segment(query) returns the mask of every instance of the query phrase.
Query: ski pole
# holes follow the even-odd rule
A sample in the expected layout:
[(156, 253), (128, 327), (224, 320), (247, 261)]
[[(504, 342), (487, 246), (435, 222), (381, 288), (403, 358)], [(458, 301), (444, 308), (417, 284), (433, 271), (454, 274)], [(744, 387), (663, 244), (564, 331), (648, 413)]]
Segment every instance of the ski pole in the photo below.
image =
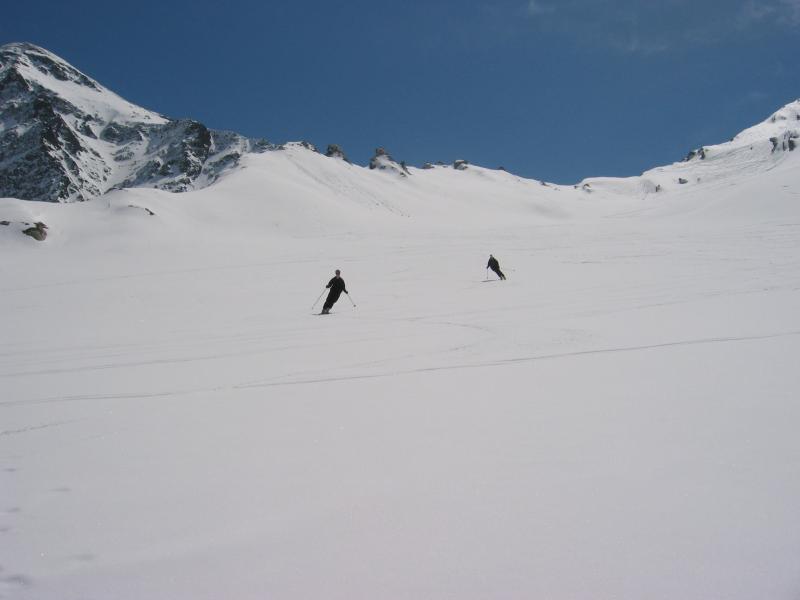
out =
[(487, 266), (486, 271), (486, 279), (488, 282), (489, 278), (489, 269)]
[(312, 306), (311, 309), (312, 310), (314, 309), (316, 305), (322, 297), (324, 294), (327, 288), (325, 289), (323, 289), (322, 293), (321, 293)]
[(352, 303), (353, 307), (356, 307), (356, 305), (355, 303), (350, 296), (350, 294), (348, 293), (346, 294), (351, 303)]

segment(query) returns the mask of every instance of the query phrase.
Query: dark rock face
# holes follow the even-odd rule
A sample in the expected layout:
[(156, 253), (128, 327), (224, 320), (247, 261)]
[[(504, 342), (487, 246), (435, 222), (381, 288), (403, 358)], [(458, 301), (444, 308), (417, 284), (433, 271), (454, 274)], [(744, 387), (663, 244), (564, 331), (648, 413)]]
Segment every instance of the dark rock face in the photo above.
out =
[[(81, 180), (79, 167), (73, 155), (83, 150), (80, 139), (58, 111), (63, 105), (57, 98), (50, 98), (41, 94), (31, 94), (29, 85), (20, 85), (21, 77), (13, 71), (7, 71), (0, 81), (4, 99), (0, 104), (0, 175), (0, 196), (14, 196), (26, 199), (62, 200), (74, 195), (83, 200), (83, 189), (90, 195), (98, 195), (99, 189), (90, 180)], [(21, 91), (28, 101), (19, 102), (13, 95), (14, 90)], [(5, 86), (7, 81), (11, 82), (10, 88)]]
[(457, 170), (465, 170), (467, 169), (469, 164), (468, 161), (461, 159), (457, 159), (459, 160), (455, 160), (453, 164), (453, 168)]
[(688, 183), (688, 180), (683, 178), (679, 178), (678, 181), (679, 184), (683, 185)]
[[(138, 127), (130, 126), (112, 122), (102, 129), (99, 139), (121, 145), (138, 142), (144, 139), (143, 131)], [(94, 134), (94, 132), (88, 124), (88, 122), (84, 122), (83, 132)]]
[(244, 153), (276, 149), (266, 140), (249, 139), (234, 133), (210, 130), (198, 121), (168, 119), (126, 102), (64, 61), (39, 47), (29, 44), (10, 44), (0, 47), (0, 195), (31, 200), (62, 202), (87, 200), (115, 188), (139, 186), (181, 192), (208, 185), (217, 179), (221, 172), (236, 165)]
[(792, 152), (797, 148), (799, 139), (800, 141), (800, 131), (793, 130), (785, 133), (779, 137), (771, 137), (770, 141), (772, 144), (772, 153), (783, 151), (787, 151)]

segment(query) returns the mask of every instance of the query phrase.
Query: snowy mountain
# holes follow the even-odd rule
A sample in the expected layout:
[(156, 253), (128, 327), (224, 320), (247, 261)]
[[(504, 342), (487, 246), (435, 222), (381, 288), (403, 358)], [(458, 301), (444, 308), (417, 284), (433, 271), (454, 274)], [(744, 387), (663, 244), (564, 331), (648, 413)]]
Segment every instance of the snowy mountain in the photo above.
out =
[[(16, 43), (0, 47), (0, 197), (63, 202), (91, 199), (117, 188), (148, 187), (177, 192), (201, 189), (215, 182), (224, 171), (239, 165), (244, 155), (299, 146), (293, 145), (274, 146), (263, 140), (249, 139), (235, 133), (210, 130), (198, 121), (170, 119), (129, 103), (50, 52), (32, 44)], [(763, 123), (747, 129), (728, 142), (694, 150), (681, 162), (651, 170), (636, 178), (589, 178), (574, 187), (587, 193), (603, 190), (640, 197), (682, 186), (732, 179), (772, 169), (788, 159), (800, 142), (800, 100), (783, 107)], [(414, 168), (392, 158), (384, 148), (377, 148), (368, 168), (405, 179)], [(326, 156), (345, 159), (340, 166), (341, 173), (350, 165), (340, 147), (330, 145)], [(451, 166), (460, 171), (477, 168), (460, 159)], [(426, 181), (432, 181), (437, 175), (414, 169)], [(424, 171), (436, 171), (450, 166), (425, 164)], [(316, 152), (312, 145), (302, 142), (301, 146)]]
[(244, 153), (262, 151), (270, 146), (266, 141), (249, 139), (234, 133), (210, 130), (198, 121), (170, 119), (129, 103), (48, 51), (30, 44), (17, 43), (0, 46), (0, 195), (30, 200), (69, 202), (98, 196), (114, 188), (151, 187), (178, 192), (204, 187), (216, 180), (222, 171), (236, 164)]
[[(583, 600), (796, 600), (800, 595), (800, 435), (800, 310), (800, 161), (797, 101), (726, 143), (700, 148), (683, 161), (628, 178), (596, 178), (563, 187), (468, 163), (405, 166), (380, 149), (367, 167), (351, 164), (336, 145), (323, 154), (307, 143), (286, 143), (280, 151), (257, 152), (264, 145), (187, 121), (174, 121), (131, 105), (41, 49), (16, 45), (2, 48), (1, 195), (0, 225), (0, 600), (241, 600), (483, 598)], [(333, 269), (341, 269), (348, 290), (328, 316), (317, 316)], [(509, 279), (500, 282), (485, 268), (491, 252)]]
[(674, 190), (683, 186), (694, 186), (698, 184), (716, 184), (722, 182), (732, 183), (756, 174), (770, 171), (789, 161), (797, 161), (800, 153), (795, 151), (800, 145), (800, 99), (788, 104), (760, 123), (741, 132), (728, 142), (703, 147), (690, 151), (683, 161), (649, 170), (639, 177), (629, 178), (592, 178), (582, 181), (581, 186), (586, 192), (601, 187), (630, 191), (637, 188), (642, 194)]

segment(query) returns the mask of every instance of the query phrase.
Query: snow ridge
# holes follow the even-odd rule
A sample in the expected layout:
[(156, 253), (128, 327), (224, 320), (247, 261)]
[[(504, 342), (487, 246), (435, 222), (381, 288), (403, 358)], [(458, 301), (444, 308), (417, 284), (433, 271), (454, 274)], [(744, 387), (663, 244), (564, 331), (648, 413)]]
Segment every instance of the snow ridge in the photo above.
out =
[(690, 151), (682, 161), (648, 170), (639, 177), (627, 178), (591, 178), (583, 181), (581, 186), (586, 192), (606, 188), (644, 196), (653, 193), (688, 189), (698, 185), (717, 185), (725, 182), (732, 183), (746, 177), (770, 171), (790, 160), (797, 160), (800, 152), (793, 152), (800, 144), (800, 100), (796, 100), (783, 107), (761, 123), (744, 130), (727, 142), (703, 147)]
[[(171, 119), (126, 101), (51, 52), (29, 43), (13, 43), (0, 47), (0, 197), (59, 202), (90, 200), (116, 188), (147, 187), (178, 193), (203, 188), (217, 181), (222, 173), (240, 165), (243, 155), (299, 147), (317, 152), (309, 143), (274, 145), (262, 139), (250, 139), (236, 133), (211, 130), (197, 120)], [(728, 142), (692, 150), (683, 161), (649, 170), (635, 178), (588, 178), (573, 187), (581, 193), (591, 194), (596, 192), (640, 198), (667, 191), (683, 192), (696, 186), (729, 182), (770, 170), (800, 155), (794, 151), (800, 143), (800, 99), (783, 107), (761, 123), (743, 131)], [(389, 179), (405, 180), (410, 187), (421, 184), (435, 187), (437, 177), (431, 164), (425, 164), (425, 171), (413, 170), (422, 181), (412, 184), (408, 177), (413, 172), (404, 161), (395, 161), (384, 148), (377, 148), (368, 170), (395, 176)], [(342, 175), (350, 176), (349, 163), (339, 147), (333, 144), (326, 153), (329, 157), (343, 158), (338, 168)], [(483, 171), (468, 168), (468, 161), (458, 160), (452, 168), (479, 176)]]

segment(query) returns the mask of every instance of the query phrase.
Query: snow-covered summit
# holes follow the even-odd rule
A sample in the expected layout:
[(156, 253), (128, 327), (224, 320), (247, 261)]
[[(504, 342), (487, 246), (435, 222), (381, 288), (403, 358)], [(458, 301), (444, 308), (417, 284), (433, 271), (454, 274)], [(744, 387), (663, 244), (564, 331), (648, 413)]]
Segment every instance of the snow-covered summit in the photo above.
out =
[(800, 145), (800, 99), (788, 104), (776, 112), (763, 122), (745, 130), (739, 134), (732, 140), (732, 144), (742, 145), (753, 144), (763, 144), (764, 139), (768, 139), (771, 145), (769, 152), (780, 157), (782, 152), (793, 151)]
[(160, 115), (137, 106), (123, 99), (48, 50), (29, 43), (12, 43), (0, 47), (0, 76), (8, 83), (14, 83), (30, 91), (37, 89), (48, 90), (84, 113), (110, 122), (133, 123), (146, 122), (156, 124), (165, 124), (168, 120)]
[(203, 187), (214, 181), (223, 170), (238, 163), (242, 153), (262, 150), (270, 146), (265, 140), (251, 140), (234, 133), (213, 131), (196, 121), (170, 119), (126, 101), (49, 51), (29, 43), (12, 43), (0, 47), (0, 195), (32, 200), (55, 201), (87, 200), (115, 188), (139, 186), (181, 191)]
[(788, 104), (760, 123), (741, 132), (729, 141), (721, 144), (702, 147), (689, 153), (684, 162), (693, 163), (707, 161), (718, 166), (723, 165), (729, 171), (747, 171), (772, 168), (787, 158), (787, 153), (792, 152), (800, 144), (800, 99)]
[(625, 178), (587, 178), (575, 187), (589, 193), (599, 191), (643, 197), (651, 194), (674, 191), (687, 191), (698, 186), (729, 184), (778, 168), (791, 167), (800, 159), (800, 151), (794, 152), (800, 145), (800, 99), (786, 105), (762, 122), (744, 130), (728, 141), (720, 144), (703, 146), (691, 151), (682, 161), (648, 170), (640, 176)]

